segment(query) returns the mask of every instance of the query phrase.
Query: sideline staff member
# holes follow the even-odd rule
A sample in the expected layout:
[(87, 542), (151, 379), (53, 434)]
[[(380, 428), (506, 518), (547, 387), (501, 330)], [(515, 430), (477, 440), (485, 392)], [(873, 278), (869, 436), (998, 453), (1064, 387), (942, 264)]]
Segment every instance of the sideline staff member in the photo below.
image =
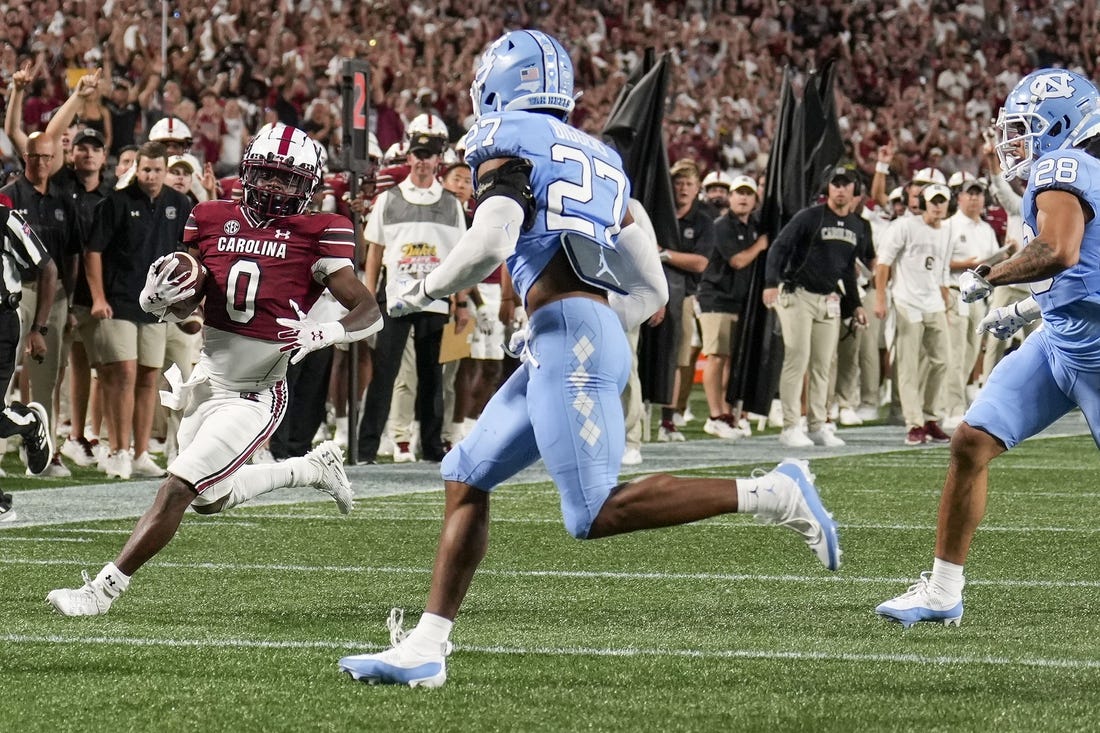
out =
[[(830, 370), (837, 346), (842, 313), (851, 313), (859, 325), (867, 325), (857, 288), (855, 262), (858, 254), (869, 260), (874, 257), (869, 225), (852, 210), (858, 201), (856, 172), (848, 166), (837, 166), (829, 173), (826, 203), (808, 207), (798, 212), (781, 231), (768, 251), (763, 298), (766, 307), (778, 307), (785, 349), (780, 384), (780, 395), (784, 416), (780, 442), (787, 447), (842, 446), (844, 441), (825, 429)], [(810, 374), (807, 407), (808, 436), (800, 427), (802, 383), (808, 368)]]

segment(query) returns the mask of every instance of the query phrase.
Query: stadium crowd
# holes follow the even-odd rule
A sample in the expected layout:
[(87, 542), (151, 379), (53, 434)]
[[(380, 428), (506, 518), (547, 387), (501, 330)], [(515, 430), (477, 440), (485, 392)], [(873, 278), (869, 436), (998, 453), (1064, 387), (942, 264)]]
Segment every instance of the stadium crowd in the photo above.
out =
[[(757, 197), (771, 142), (783, 69), (790, 66), (800, 87), (808, 70), (837, 62), (837, 109), (853, 178), (863, 183), (877, 244), (897, 201), (919, 208), (919, 191), (908, 201), (894, 191), (913, 182), (940, 184), (935, 174), (921, 180), (917, 172), (932, 168), (962, 191), (970, 177), (989, 179), (994, 159), (983, 153), (983, 137), (1009, 89), (1035, 66), (1063, 66), (1091, 75), (1100, 59), (1098, 19), (1092, 4), (1015, 2), (779, 2), (773, 0), (658, 2), (423, 2), (316, 0), (265, 2), (181, 0), (168, 4), (168, 17), (137, 0), (99, 2), (43, 0), (5, 9), (0, 38), (0, 80), (7, 100), (22, 94), (21, 108), (7, 111), (8, 129), (0, 138), (5, 177), (15, 182), (24, 172), (20, 138), (45, 130), (70, 98), (59, 152), (73, 165), (74, 140), (101, 144), (107, 183), (126, 175), (125, 159), (167, 119), (181, 121), (190, 134), (190, 151), (168, 149), (170, 169), (192, 174), (190, 189), (198, 200), (218, 194), (215, 178), (233, 179), (249, 136), (264, 124), (278, 121), (301, 128), (328, 148), (330, 169), (339, 168), (341, 68), (345, 58), (366, 59), (372, 66), (371, 124), (379, 157), (406, 140), (409, 123), (426, 112), (443, 119), (452, 145), (471, 125), (468, 75), (484, 45), (511, 27), (542, 27), (562, 38), (573, 57), (581, 96), (572, 118), (575, 126), (598, 135), (611, 105), (646, 46), (670, 53), (673, 65), (665, 133), (673, 169), (695, 177), (695, 196), (717, 189)], [(731, 419), (707, 432), (732, 439), (746, 429), (739, 415), (710, 415)], [(683, 405), (672, 405), (660, 424), (667, 440), (682, 417)], [(664, 263), (700, 275), (704, 266), (672, 255)], [(720, 211), (677, 203), (684, 215), (716, 217)], [(869, 397), (856, 395), (845, 422), (854, 423)], [(58, 422), (66, 421), (68, 394), (58, 401)], [(338, 183), (328, 206), (343, 206)], [(76, 80), (98, 68), (95, 85)], [(144, 461), (148, 475), (159, 475), (160, 467)], [(715, 244), (698, 246), (705, 261)], [(1001, 220), (996, 233), (1003, 242), (1007, 229)]]

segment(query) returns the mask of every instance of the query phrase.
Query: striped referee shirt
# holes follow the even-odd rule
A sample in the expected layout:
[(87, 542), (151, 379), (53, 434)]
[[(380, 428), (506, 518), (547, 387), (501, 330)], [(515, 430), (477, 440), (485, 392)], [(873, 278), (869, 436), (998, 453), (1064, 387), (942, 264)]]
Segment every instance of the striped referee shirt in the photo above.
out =
[(0, 248), (0, 266), (2, 266), (2, 283), (0, 283), (0, 308), (14, 306), (21, 294), (21, 272), (37, 272), (50, 258), (47, 250), (26, 221), (15, 211), (0, 204), (0, 229), (3, 233), (3, 244)]

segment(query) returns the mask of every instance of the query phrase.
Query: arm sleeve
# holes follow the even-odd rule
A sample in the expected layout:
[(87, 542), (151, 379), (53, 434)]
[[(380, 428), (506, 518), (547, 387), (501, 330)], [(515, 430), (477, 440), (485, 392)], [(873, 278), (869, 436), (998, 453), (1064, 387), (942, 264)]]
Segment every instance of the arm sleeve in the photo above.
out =
[(424, 281), (424, 292), (428, 297), (440, 298), (480, 283), (513, 252), (519, 237), (524, 218), (524, 211), (514, 200), (503, 196), (493, 196), (481, 203), (476, 209), (471, 227), (463, 234), (455, 247), (437, 268), (428, 274)]
[(994, 197), (1009, 215), (1020, 215), (1022, 198), (1014, 191), (1009, 183), (1000, 175), (992, 175), (990, 178)]
[(765, 288), (776, 287), (780, 284), (784, 269), (795, 247), (795, 243), (800, 237), (803, 217), (800, 212), (780, 231), (775, 240), (768, 249), (765, 270)]
[(628, 294), (623, 296), (613, 292), (609, 293), (609, 304), (618, 316), (625, 330), (629, 331), (643, 323), (668, 301), (668, 290), (667, 281), (659, 259), (657, 241), (650, 219), (638, 201), (631, 199), (628, 208), (635, 220), (618, 234), (617, 250), (626, 256), (633, 265), (632, 271), (623, 274), (622, 282)]

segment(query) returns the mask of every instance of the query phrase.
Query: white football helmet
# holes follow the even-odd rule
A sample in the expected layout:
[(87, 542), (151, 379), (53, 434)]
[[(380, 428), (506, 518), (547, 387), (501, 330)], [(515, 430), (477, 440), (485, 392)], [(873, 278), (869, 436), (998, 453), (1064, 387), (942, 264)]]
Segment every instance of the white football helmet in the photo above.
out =
[(182, 145), (185, 151), (191, 147), (193, 141), (191, 131), (183, 121), (174, 117), (165, 117), (155, 123), (150, 129), (148, 140), (163, 143), (176, 143)]
[(382, 166), (388, 166), (400, 164), (405, 161), (408, 151), (408, 144), (404, 140), (393, 144), (389, 146), (382, 157)]
[(726, 188), (728, 193), (732, 188), (732, 178), (724, 171), (717, 170), (709, 173), (705, 176), (701, 184), (704, 191), (713, 186), (721, 186)]
[(242, 204), (261, 218), (292, 216), (306, 211), (321, 181), (326, 155), (322, 147), (302, 130), (278, 122), (263, 126), (249, 143), (242, 157), (240, 176), (243, 192)]

